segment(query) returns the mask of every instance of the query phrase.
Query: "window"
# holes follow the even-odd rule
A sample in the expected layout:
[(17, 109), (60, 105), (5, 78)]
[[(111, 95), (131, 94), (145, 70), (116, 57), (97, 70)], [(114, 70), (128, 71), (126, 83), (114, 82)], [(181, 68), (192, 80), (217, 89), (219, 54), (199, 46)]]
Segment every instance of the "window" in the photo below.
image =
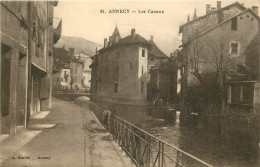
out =
[(133, 62), (133, 55), (130, 55), (130, 61)]
[(141, 90), (143, 93), (144, 89), (144, 82), (141, 82)]
[(119, 73), (119, 66), (115, 66), (115, 74), (118, 75)]
[(142, 64), (142, 75), (144, 71), (143, 66)]
[(61, 81), (60, 80), (59, 76), (58, 78), (57, 76), (57, 82)]
[(237, 17), (236, 17), (232, 19), (231, 22), (231, 30), (237, 31)]
[(129, 65), (130, 69), (134, 68), (132, 67), (132, 63), (131, 61)]
[(61, 82), (63, 82), (63, 78), (59, 78), (61, 79)]
[(150, 68), (151, 69), (155, 66), (153, 65), (151, 65)]
[(236, 42), (231, 42), (231, 54), (238, 54), (238, 43)]
[(242, 102), (243, 100), (243, 89), (244, 91), (243, 86), (242, 84), (240, 87), (240, 96), (239, 101)]
[(36, 40), (37, 36), (37, 32), (36, 34), (37, 31), (36, 22), (34, 19), (33, 24), (33, 39)]
[(118, 91), (118, 83), (114, 83), (114, 92), (117, 93)]
[(145, 49), (142, 49), (142, 57), (145, 57)]
[(117, 43), (119, 39), (118, 35), (116, 35), (116, 43)]
[(118, 50), (115, 54), (115, 59), (118, 60), (120, 59), (120, 52)]
[(64, 71), (64, 74), (65, 82), (68, 82), (68, 76), (67, 71)]

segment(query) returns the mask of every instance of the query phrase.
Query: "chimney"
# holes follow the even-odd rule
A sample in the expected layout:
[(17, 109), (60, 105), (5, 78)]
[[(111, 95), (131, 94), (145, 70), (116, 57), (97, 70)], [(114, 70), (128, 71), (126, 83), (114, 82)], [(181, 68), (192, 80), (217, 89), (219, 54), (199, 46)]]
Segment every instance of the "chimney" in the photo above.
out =
[(106, 48), (108, 43), (107, 42), (107, 38), (105, 38), (104, 41), (104, 48)]
[(152, 35), (150, 40), (153, 41), (153, 37)]
[(108, 46), (112, 45), (112, 36), (109, 36), (109, 39)]
[(258, 6), (252, 6), (252, 11), (256, 14), (258, 15)]
[(190, 22), (190, 17), (188, 13), (187, 23), (188, 22)]
[(72, 57), (74, 57), (74, 48), (68, 48), (69, 55)]
[(221, 1), (217, 1), (217, 9), (218, 11), (221, 7)]
[(206, 14), (210, 13), (210, 10), (211, 6), (212, 5), (208, 4), (206, 6)]
[(196, 11), (196, 7), (194, 10), (194, 13), (193, 20), (197, 19)]
[(212, 6), (211, 11), (215, 11), (216, 9), (217, 8), (213, 7)]
[(135, 37), (136, 31), (135, 33), (135, 29), (134, 27), (131, 31), (131, 37)]

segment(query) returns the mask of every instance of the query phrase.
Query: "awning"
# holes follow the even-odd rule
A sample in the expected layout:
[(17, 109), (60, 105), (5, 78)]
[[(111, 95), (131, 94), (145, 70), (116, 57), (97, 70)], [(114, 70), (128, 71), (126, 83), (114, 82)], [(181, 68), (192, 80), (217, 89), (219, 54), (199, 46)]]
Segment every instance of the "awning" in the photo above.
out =
[(31, 67), (32, 76), (44, 77), (47, 73), (48, 72), (44, 69), (38, 66), (36, 63), (32, 62), (32, 69)]

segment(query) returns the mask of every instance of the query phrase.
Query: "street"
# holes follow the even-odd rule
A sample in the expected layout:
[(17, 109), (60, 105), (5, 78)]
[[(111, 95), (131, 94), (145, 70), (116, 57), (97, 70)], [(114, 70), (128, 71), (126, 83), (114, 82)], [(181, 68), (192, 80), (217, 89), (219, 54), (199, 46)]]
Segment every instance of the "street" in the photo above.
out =
[(129, 158), (121, 151), (119, 146), (112, 140), (112, 138), (97, 121), (91, 111), (82, 109), (76, 105), (72, 103), (53, 98), (52, 102), (53, 104), (52, 109), (48, 115), (39, 113), (40, 114), (47, 117), (43, 118), (35, 116), (31, 119), (28, 130), (24, 130), (18, 131), (17, 135), (12, 137), (1, 144), (1, 159), (3, 162), (2, 167), (10, 166), (46, 166), (50, 167), (67, 166), (79, 167), (84, 166), (114, 166), (134, 166), (131, 163)]

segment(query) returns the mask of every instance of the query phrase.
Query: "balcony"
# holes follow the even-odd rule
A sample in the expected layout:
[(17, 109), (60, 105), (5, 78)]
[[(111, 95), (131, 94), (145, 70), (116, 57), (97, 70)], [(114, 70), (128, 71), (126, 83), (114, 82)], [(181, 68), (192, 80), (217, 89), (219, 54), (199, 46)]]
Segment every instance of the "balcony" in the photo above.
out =
[(54, 43), (56, 44), (60, 38), (61, 37), (62, 27), (62, 19), (60, 18), (54, 17), (53, 20), (53, 35)]

